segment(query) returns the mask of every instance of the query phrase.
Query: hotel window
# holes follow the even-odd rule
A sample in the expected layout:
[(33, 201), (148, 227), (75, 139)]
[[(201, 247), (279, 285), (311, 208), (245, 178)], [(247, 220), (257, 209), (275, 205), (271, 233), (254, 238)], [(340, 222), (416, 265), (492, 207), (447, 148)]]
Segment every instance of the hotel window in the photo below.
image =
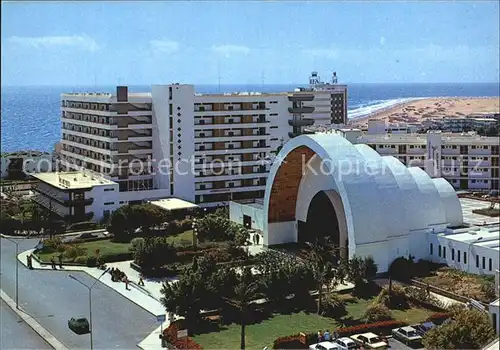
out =
[(479, 255), (476, 255), (476, 267), (479, 268)]
[(443, 247), (443, 258), (446, 259), (446, 247)]
[(457, 250), (457, 261), (460, 262), (461, 260), (461, 256), (460, 258), (461, 254), (460, 250)]
[(489, 258), (489, 271), (492, 271), (492, 260), (493, 259)]
[(442, 253), (441, 255), (442, 248), (440, 244), (438, 247), (438, 256), (441, 257)]
[(486, 265), (485, 261), (485, 257), (483, 255), (482, 260), (482, 268), (485, 269)]
[(466, 264), (467, 264), (467, 254), (464, 250), (463, 257), (463, 263)]
[(451, 253), (451, 255), (452, 253), (451, 258), (453, 262), (455, 258), (455, 251), (453, 247)]

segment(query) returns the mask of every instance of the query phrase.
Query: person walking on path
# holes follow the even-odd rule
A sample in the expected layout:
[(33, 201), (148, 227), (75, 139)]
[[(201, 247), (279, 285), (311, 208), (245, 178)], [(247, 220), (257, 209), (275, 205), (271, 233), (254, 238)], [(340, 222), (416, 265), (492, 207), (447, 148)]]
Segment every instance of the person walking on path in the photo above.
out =
[(256, 234), (255, 238), (256, 236), (256, 245), (259, 245), (260, 235), (258, 234)]
[(138, 285), (140, 286), (144, 286), (144, 282), (142, 277), (140, 277), (139, 280)]
[(27, 256), (27, 265), (29, 269), (33, 269), (32, 262), (32, 256), (31, 254)]
[(52, 269), (56, 270), (57, 268), (56, 269), (56, 264), (54, 256), (52, 256), (51, 259), (51, 263)]
[(62, 269), (63, 267), (62, 263), (63, 261), (63, 255), (61, 252), (58, 256), (59, 268)]

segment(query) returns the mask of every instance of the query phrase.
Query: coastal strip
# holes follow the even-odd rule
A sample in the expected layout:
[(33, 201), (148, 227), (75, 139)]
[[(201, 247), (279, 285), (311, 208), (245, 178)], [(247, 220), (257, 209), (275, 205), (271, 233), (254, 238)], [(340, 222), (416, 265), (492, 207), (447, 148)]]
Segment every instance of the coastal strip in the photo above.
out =
[(374, 110), (366, 114), (350, 119), (350, 125), (357, 127), (366, 127), (369, 119), (383, 120), (387, 123), (420, 123), (429, 120), (452, 118), (464, 118), (469, 115), (480, 114), (493, 114), (500, 113), (500, 101), (498, 97), (439, 97), (435, 98), (418, 98), (407, 100), (388, 106), (382, 106), (378, 108), (371, 106)]

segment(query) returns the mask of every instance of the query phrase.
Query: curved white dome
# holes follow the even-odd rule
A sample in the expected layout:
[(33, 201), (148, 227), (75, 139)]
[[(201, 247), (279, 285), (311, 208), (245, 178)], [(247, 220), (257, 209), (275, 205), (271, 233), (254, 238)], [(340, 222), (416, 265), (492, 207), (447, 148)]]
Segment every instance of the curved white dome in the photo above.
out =
[(446, 224), (459, 225), (462, 221), (462, 213), (460, 203), (452, 187), (444, 179), (432, 179), (420, 168), (406, 168), (400, 161), (393, 157), (382, 157), (367, 145), (354, 145), (341, 136), (329, 134), (301, 135), (288, 141), (278, 155), (270, 171), (266, 187), (264, 202), (264, 244), (271, 245), (297, 241), (297, 220), (305, 221), (312, 198), (320, 191), (325, 191), (333, 204), (337, 217), (342, 216), (339, 232), (342, 246), (343, 239), (348, 240), (349, 255), (372, 255), (379, 266), (379, 271), (385, 271), (390, 262), (399, 255), (410, 254), (411, 249), (408, 238), (412, 231), (428, 230), (429, 226)]

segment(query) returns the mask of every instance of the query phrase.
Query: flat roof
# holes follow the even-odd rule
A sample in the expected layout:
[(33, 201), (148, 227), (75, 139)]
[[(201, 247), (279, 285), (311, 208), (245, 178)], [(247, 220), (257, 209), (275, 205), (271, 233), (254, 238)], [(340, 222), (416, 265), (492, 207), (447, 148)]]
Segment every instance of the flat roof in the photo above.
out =
[(466, 243), (471, 244), (475, 246), (497, 250), (500, 250), (500, 235), (499, 237), (500, 230), (496, 224), (480, 227), (471, 227), (468, 231), (464, 232), (461, 230), (459, 230), (463, 232), (451, 233), (439, 233), (438, 236), (448, 238), (448, 239)]
[(113, 185), (117, 185), (117, 183), (95, 174), (79, 171), (75, 171), (71, 172), (49, 172), (32, 174), (32, 176), (41, 181), (59, 189), (80, 189), (91, 188), (96, 186)]
[(150, 203), (159, 207), (165, 210), (171, 211), (176, 210), (185, 209), (198, 208), (200, 207), (196, 204), (182, 199), (176, 198), (163, 198), (165, 199), (153, 200), (155, 201), (150, 201)]

